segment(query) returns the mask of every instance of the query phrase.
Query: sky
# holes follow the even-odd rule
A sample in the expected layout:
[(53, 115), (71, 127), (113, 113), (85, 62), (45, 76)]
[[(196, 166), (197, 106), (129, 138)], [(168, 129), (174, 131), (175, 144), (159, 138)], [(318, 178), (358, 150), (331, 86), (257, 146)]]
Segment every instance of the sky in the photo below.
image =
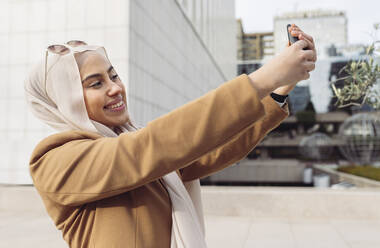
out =
[(273, 16), (288, 12), (321, 9), (345, 11), (348, 22), (348, 40), (349, 44), (356, 44), (360, 43), (365, 44), (369, 44), (372, 40), (370, 33), (373, 33), (373, 23), (380, 23), (380, 0), (302, 0), (304, 1), (295, 0), (235, 0), (235, 14), (237, 18), (241, 18), (243, 22), (243, 27), (245, 32), (252, 32), (273, 31)]

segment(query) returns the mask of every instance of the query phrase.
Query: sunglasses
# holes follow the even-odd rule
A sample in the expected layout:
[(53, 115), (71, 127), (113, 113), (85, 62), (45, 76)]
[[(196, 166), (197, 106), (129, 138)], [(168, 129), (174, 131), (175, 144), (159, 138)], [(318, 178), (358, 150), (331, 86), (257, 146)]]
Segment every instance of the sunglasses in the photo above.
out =
[(68, 47), (69, 46), (72, 47), (76, 47), (80, 46), (87, 45), (87, 43), (83, 41), (77, 40), (73, 40), (66, 42), (65, 45), (58, 44), (59, 45), (51, 45), (47, 47), (47, 51), (55, 54), (62, 55), (68, 54), (70, 52), (70, 48)]
[(68, 54), (72, 51), (71, 48), (82, 46), (87, 46), (87, 43), (83, 41), (79, 40), (71, 40), (63, 44), (56, 44), (48, 46), (46, 50), (45, 61), (45, 69), (44, 86), (46, 91), (47, 72), (47, 66), (48, 56), (49, 52), (55, 54), (60, 55), (64, 55)]

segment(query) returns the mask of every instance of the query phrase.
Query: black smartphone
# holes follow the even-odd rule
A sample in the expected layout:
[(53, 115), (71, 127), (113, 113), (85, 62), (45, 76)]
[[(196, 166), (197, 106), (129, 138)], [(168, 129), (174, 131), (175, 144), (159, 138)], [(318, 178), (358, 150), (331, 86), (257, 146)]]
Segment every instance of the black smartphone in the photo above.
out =
[[(291, 35), (289, 31), (289, 27), (291, 27), (291, 24), (287, 24), (287, 30), (288, 38), (290, 45), (291, 45), (300, 39), (297, 38), (299, 37), (295, 37)], [(303, 50), (310, 50), (308, 49), (310, 48), (307, 47), (303, 48)]]
[(290, 45), (291, 45), (300, 39), (297, 38), (299, 37), (295, 37), (291, 35), (289, 31), (289, 27), (291, 27), (291, 24), (287, 24), (287, 32), (288, 38)]

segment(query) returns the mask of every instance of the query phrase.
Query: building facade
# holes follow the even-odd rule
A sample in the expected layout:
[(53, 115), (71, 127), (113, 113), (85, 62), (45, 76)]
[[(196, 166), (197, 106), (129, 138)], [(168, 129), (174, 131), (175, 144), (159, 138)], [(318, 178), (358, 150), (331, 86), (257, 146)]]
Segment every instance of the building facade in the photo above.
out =
[(136, 0), (52, 0), (47, 1), (33, 0), (5, 1), (0, 1), (0, 72), (2, 76), (0, 96), (0, 111), (2, 118), (0, 124), (0, 183), (11, 184), (31, 184), (28, 168), (29, 157), (36, 144), (45, 137), (55, 132), (32, 115), (25, 102), (23, 85), (30, 66), (41, 59), (48, 44), (62, 43), (71, 40), (83, 40), (90, 44), (103, 45), (107, 50), (110, 60), (126, 86), (128, 106), (132, 120), (140, 126), (202, 95), (235, 76), (236, 46), (235, 33), (234, 0), (213, 1), (147, 0), (142, 1)]
[(274, 39), (273, 32), (251, 33), (246, 33), (244, 32), (241, 19), (237, 19), (237, 25), (238, 33), (237, 31), (238, 55), (238, 60), (242, 61), (251, 60), (262, 60), (265, 56), (274, 56)]
[(237, 66), (237, 75), (244, 73), (248, 74), (258, 69), (262, 65), (262, 61), (267, 57), (272, 57), (274, 54), (274, 47), (273, 32), (253, 33), (245, 33), (243, 27), (241, 19), (237, 19), (237, 57), (238, 61)]

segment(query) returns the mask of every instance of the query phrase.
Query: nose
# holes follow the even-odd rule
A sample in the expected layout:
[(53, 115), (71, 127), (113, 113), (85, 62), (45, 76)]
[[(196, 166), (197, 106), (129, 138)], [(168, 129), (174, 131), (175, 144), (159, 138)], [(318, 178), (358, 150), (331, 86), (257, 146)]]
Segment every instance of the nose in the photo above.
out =
[(112, 81), (113, 80), (109, 80), (109, 84), (110, 84), (108, 91), (108, 95), (111, 96), (119, 94), (122, 92), (122, 87), (118, 84), (117, 83)]

